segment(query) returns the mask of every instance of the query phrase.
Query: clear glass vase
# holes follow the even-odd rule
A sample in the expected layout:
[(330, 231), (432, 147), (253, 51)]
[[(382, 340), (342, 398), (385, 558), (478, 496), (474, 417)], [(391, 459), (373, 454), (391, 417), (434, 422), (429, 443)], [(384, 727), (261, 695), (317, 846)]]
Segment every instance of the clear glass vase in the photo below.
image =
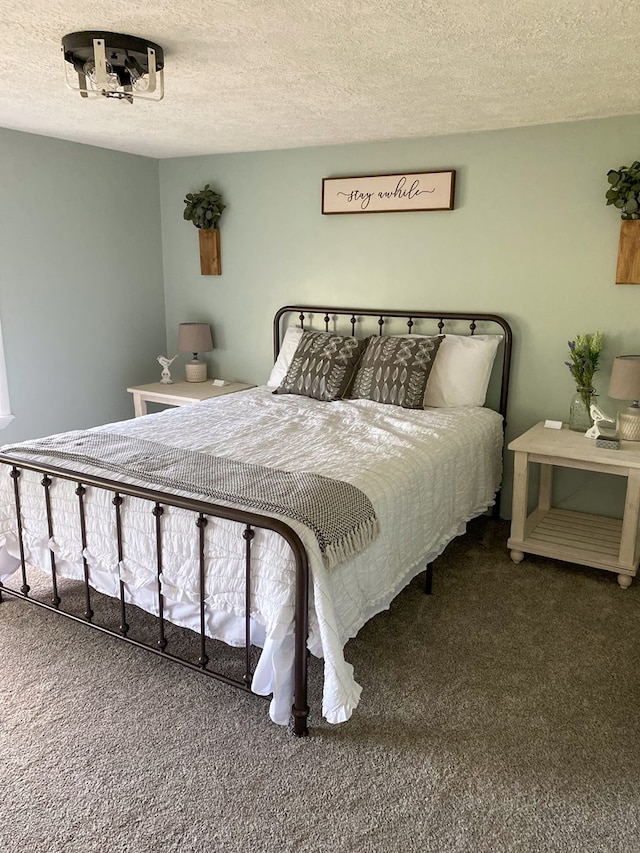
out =
[(574, 431), (585, 432), (593, 425), (593, 420), (590, 413), (590, 404), (595, 401), (594, 388), (582, 388), (578, 387), (571, 400), (569, 415), (569, 428)]

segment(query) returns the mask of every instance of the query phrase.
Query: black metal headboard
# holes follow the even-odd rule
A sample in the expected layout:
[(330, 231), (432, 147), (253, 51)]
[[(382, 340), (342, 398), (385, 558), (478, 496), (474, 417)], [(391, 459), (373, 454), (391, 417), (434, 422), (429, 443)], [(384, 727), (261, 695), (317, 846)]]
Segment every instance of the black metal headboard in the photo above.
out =
[(371, 324), (367, 327), (367, 319), (374, 318), (379, 335), (385, 334), (395, 320), (404, 320), (406, 327), (402, 334), (411, 334), (416, 326), (423, 332), (423, 321), (437, 321), (431, 324), (433, 334), (445, 333), (449, 329), (450, 333), (460, 333), (460, 324), (466, 324), (465, 333), (472, 335), (478, 331), (498, 333), (496, 326), (500, 329), (503, 337), (501, 362), (496, 360), (501, 367), (499, 382), (499, 402), (496, 407), (506, 423), (512, 344), (512, 330), (507, 320), (500, 315), (474, 312), (407, 311), (315, 306), (284, 306), (277, 311), (274, 317), (273, 339), (274, 343), (274, 357), (277, 358), (289, 315), (297, 315), (296, 319), (302, 328), (315, 322), (323, 325), (325, 331), (338, 331), (341, 319), (343, 327), (350, 327), (350, 335), (372, 334)]

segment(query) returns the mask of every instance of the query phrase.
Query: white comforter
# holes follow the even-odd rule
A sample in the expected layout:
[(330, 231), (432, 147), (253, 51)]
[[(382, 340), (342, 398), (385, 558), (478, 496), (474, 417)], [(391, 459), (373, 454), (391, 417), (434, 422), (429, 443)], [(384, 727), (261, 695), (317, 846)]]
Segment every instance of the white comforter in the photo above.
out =
[[(330, 572), (325, 569), (315, 537), (307, 527), (290, 521), (307, 548), (312, 572), (309, 649), (324, 660), (323, 714), (330, 723), (348, 720), (362, 692), (343, 653), (344, 645), (372, 615), (387, 608), (400, 589), (440, 553), (452, 538), (464, 531), (465, 523), (491, 505), (501, 477), (502, 428), (500, 415), (485, 408), (409, 410), (362, 400), (325, 403), (299, 396), (274, 395), (264, 387), (98, 428), (277, 468), (308, 471), (349, 481), (367, 494), (380, 520), (380, 536), (363, 554)], [(275, 534), (261, 530), (255, 539), (252, 602), (253, 640), (264, 648), (252, 684), (256, 693), (273, 694), (270, 713), (275, 722), (287, 724), (292, 702), (294, 566), (286, 544)], [(92, 584), (103, 593), (118, 595), (118, 579), (124, 579), (130, 599), (153, 613), (157, 609), (154, 593), (154, 530), (148, 507), (131, 500), (127, 505), (126, 559), (119, 565), (113, 539), (113, 508), (107, 495), (92, 494), (86, 556), (90, 566)], [(236, 524), (216, 519), (208, 525), (207, 631), (233, 645), (243, 644), (244, 564)], [(53, 542), (48, 538), (40, 478), (25, 472), (21, 489), (28, 561), (47, 569), (50, 546), (56, 554), (59, 575), (82, 578), (82, 557), (77, 541), (77, 499), (70, 484), (58, 481), (53, 489), (56, 518)], [(166, 615), (175, 623), (198, 629), (198, 559), (192, 519), (173, 509), (162, 519), (168, 534), (164, 548), (163, 591), (167, 597)], [(17, 543), (10, 527), (13, 504), (11, 480), (2, 475), (0, 489), (0, 577), (5, 580), (16, 568)]]

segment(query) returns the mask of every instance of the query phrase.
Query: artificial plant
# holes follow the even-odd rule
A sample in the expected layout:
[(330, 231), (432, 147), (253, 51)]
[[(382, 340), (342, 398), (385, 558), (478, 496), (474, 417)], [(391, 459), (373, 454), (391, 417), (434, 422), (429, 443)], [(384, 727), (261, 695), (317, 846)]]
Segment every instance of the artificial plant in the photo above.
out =
[(185, 209), (183, 215), (184, 220), (191, 221), (198, 229), (210, 230), (216, 228), (222, 213), (226, 206), (223, 202), (221, 194), (214, 191), (207, 183), (203, 189), (195, 193), (187, 193), (185, 199)]
[(630, 167), (624, 166), (616, 170), (610, 170), (606, 175), (611, 188), (606, 193), (607, 205), (613, 205), (621, 211), (621, 219), (626, 220), (635, 220), (640, 219), (640, 161), (634, 161)]

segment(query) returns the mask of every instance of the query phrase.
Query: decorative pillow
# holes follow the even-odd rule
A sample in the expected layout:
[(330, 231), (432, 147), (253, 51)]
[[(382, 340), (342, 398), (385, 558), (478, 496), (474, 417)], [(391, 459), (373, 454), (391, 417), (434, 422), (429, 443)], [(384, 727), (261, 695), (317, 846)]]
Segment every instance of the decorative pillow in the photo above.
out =
[(442, 339), (441, 337), (405, 336), (378, 336), (370, 338), (357, 370), (349, 396), (355, 399), (366, 399), (413, 409), (423, 409), (426, 384)]
[(286, 393), (302, 395), (325, 401), (333, 401), (343, 397), (349, 385), (362, 351), (367, 343), (367, 339), (357, 339), (353, 337), (337, 335), (329, 332), (304, 331), (301, 337), (290, 365), (282, 382), (274, 392), (280, 394)]
[(272, 369), (271, 373), (267, 382), (267, 386), (274, 389), (278, 387), (284, 378), (290, 365), (303, 333), (303, 329), (298, 326), (290, 326), (285, 333), (277, 359)]
[(423, 405), (430, 407), (484, 406), (492, 369), (498, 347), (502, 339), (502, 335), (446, 335), (440, 347), (428, 380)]

